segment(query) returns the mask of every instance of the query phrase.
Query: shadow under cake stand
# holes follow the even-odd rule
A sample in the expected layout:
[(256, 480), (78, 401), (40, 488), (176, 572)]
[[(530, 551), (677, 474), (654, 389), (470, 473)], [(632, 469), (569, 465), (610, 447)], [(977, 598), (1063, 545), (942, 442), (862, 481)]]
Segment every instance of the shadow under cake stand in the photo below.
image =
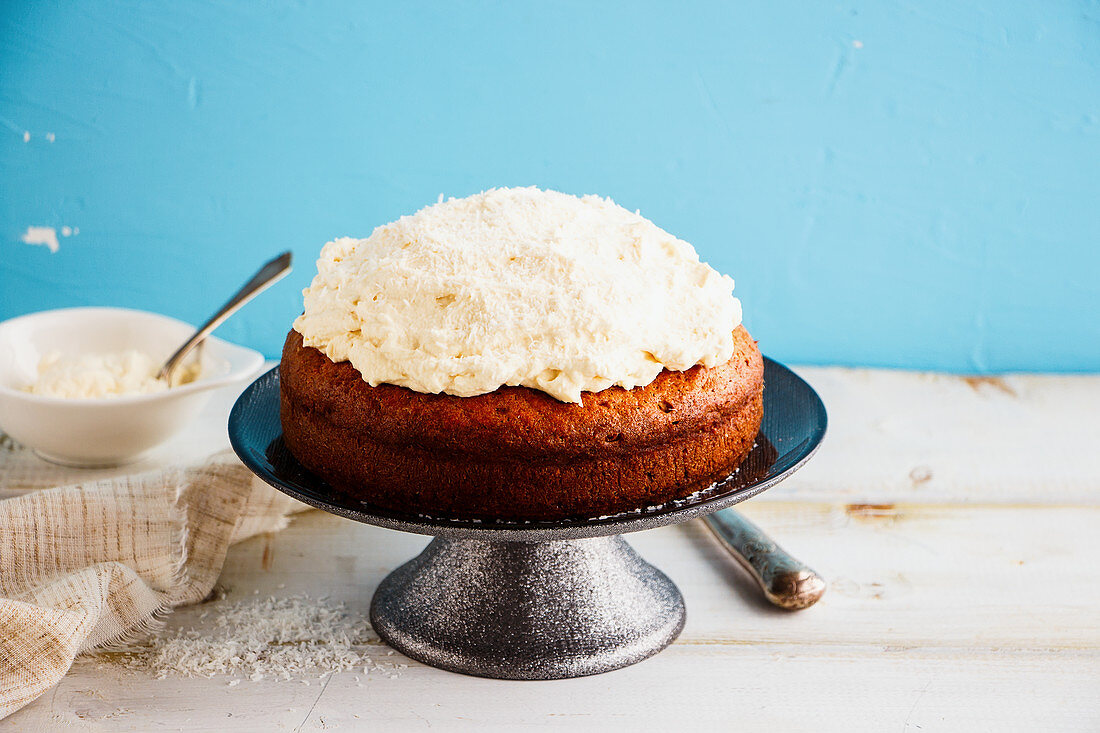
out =
[(415, 660), (450, 671), (503, 679), (560, 679), (595, 674), (627, 666), (657, 653), (678, 637), (686, 617), (680, 590), (660, 571), (643, 560), (620, 535), (695, 519), (742, 501), (782, 481), (807, 461), (824, 437), (827, 413), (813, 389), (782, 364), (766, 359), (763, 421), (754, 450), (736, 472), (687, 498), (611, 516), (554, 521), (487, 520), (407, 514), (376, 507), (334, 489), (299, 465), (283, 443), (279, 412), (279, 376), (277, 367), (259, 378), (242, 393), (229, 416), (229, 432), (234, 451), (255, 474), (275, 488), (307, 504), (350, 519), (395, 530), (435, 536), (422, 553), (387, 576), (374, 594), (370, 611), (371, 624), (385, 642)]

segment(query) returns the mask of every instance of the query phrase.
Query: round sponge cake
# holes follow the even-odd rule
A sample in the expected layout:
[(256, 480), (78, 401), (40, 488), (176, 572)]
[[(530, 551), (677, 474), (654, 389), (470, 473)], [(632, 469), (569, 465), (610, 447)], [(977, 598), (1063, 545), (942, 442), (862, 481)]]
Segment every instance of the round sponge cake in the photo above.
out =
[(627, 389), (618, 386), (585, 394), (582, 404), (560, 401), (537, 389), (506, 386), (472, 397), (425, 393), (390, 384), (370, 385), (350, 362), (333, 362), (321, 351), (304, 345), (302, 335), (292, 329), (285, 342), (280, 369), (281, 417), (286, 445), (301, 464), (339, 490), (386, 509), (426, 515), (543, 520), (610, 515), (686, 496), (734, 470), (751, 451), (762, 417), (763, 361), (755, 342), (741, 325), (735, 329), (733, 357), (714, 368), (699, 365), (683, 371), (664, 370), (648, 385)]

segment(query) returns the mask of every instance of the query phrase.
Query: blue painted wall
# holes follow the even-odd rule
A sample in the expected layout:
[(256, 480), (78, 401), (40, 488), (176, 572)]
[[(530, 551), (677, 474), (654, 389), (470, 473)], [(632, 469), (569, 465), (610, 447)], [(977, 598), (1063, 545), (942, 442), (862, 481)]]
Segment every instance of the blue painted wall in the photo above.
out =
[[(336, 235), (358, 235), (445, 195), (463, 196), (491, 186), (536, 184), (570, 192), (606, 194), (696, 245), (705, 260), (736, 278), (748, 325), (770, 355), (792, 361), (989, 371), (1100, 370), (1100, 8), (1095, 2), (972, 2), (724, 3), (407, 3), (8, 2), (0, 10), (0, 317), (77, 304), (119, 304), (200, 321), (266, 257), (292, 247), (298, 270), (219, 331), (225, 337), (276, 355), (322, 244)], [(59, 231), (59, 251), (21, 242), (28, 226), (51, 226)]]

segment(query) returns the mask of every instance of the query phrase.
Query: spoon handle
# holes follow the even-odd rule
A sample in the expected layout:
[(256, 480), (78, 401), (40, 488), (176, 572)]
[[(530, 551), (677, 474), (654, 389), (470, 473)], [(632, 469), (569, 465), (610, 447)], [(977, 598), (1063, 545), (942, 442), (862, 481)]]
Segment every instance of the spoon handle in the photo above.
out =
[(287, 251), (265, 264), (256, 273), (233, 297), (195, 332), (164, 364), (157, 376), (171, 384), (171, 376), (174, 371), (195, 346), (245, 304), (271, 285), (289, 273), (291, 269), (292, 252)]
[(814, 571), (791, 556), (754, 524), (732, 509), (724, 509), (703, 518), (704, 522), (727, 550), (753, 577), (771, 603), (784, 609), (797, 610), (809, 607), (818, 601), (825, 592), (826, 586), (825, 580)]

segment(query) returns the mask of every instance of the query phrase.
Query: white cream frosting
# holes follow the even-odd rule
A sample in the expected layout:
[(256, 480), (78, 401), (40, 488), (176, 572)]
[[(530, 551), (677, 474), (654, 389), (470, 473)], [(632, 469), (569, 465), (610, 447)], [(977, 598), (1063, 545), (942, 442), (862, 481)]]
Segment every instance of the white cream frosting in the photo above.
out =
[(304, 293), (304, 313), (293, 323), (306, 345), (317, 348), (334, 361), (349, 361), (373, 387), (386, 382), (426, 393), (444, 393), (466, 397), (490, 392), (506, 384), (539, 389), (562, 401), (581, 403), (583, 391), (596, 392), (617, 384), (628, 389), (650, 383), (663, 369), (685, 370), (697, 364), (716, 366), (732, 358), (733, 330), (741, 323), (741, 305), (732, 294), (734, 281), (701, 262), (693, 247), (640, 216), (598, 196), (579, 197), (532, 187), (495, 189), (462, 199), (450, 199), (375, 229), (367, 239), (341, 238), (324, 245), (318, 263), (318, 273)]
[(26, 391), (40, 395), (76, 399), (88, 399), (152, 393), (167, 390), (169, 386), (166, 381), (155, 378), (160, 365), (147, 354), (136, 350), (127, 350), (122, 352), (101, 354), (84, 354), (76, 356), (64, 356), (59, 352), (53, 352), (43, 357), (38, 366), (38, 374), (35, 382), (26, 387)]

